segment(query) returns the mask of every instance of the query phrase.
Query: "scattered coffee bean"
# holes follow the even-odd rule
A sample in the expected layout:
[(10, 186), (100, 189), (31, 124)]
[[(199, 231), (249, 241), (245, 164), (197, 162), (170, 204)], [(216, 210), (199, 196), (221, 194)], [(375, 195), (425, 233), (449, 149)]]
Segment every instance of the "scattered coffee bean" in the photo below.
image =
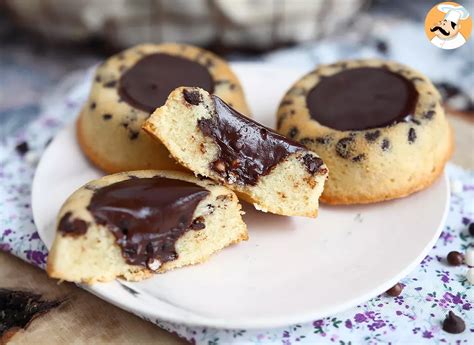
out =
[(447, 260), (450, 265), (454, 266), (458, 266), (462, 264), (463, 262), (463, 258), (462, 254), (456, 251), (451, 251), (447, 256)]
[(386, 294), (393, 297), (396, 297), (400, 295), (403, 289), (403, 286), (399, 283), (398, 283), (393, 286), (393, 287), (386, 291)]
[(464, 260), (467, 266), (474, 267), (474, 248), (470, 247), (471, 248), (468, 248), (465, 254), (465, 256)]
[(468, 227), (469, 232), (471, 236), (474, 236), (474, 223), (470, 223)]
[(451, 311), (449, 311), (449, 312), (445, 319), (443, 323), (443, 330), (449, 333), (454, 334), (458, 334), (464, 332), (465, 328), (466, 328), (465, 323), (461, 318), (456, 315)]

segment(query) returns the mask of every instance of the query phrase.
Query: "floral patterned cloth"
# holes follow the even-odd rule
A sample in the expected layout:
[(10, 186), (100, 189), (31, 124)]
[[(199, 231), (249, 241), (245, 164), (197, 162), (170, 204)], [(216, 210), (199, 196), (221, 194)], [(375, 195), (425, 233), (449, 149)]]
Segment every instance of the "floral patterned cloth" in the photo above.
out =
[[(394, 298), (383, 295), (374, 298), (348, 311), (310, 323), (294, 325), (278, 329), (254, 331), (244, 330), (225, 330), (190, 327), (153, 320), (148, 320), (196, 344), (270, 344), (320, 343), (351, 344), (360, 343), (473, 344), (474, 338), (473, 288), (465, 278), (467, 266), (449, 267), (445, 259), (447, 253), (452, 250), (465, 251), (468, 246), (473, 245), (473, 237), (468, 236), (467, 225), (474, 220), (474, 173), (449, 164), (447, 169), (449, 176), (456, 186), (452, 199), (447, 223), (436, 245), (412, 273), (402, 281), (404, 288), (402, 295)], [(0, 250), (9, 252), (34, 265), (44, 268), (48, 251), (38, 236), (33, 222), (30, 201), (31, 185), (37, 160), (55, 133), (75, 116), (80, 105), (84, 100), (84, 88), (88, 88), (89, 75), (82, 72), (68, 77), (43, 103), (41, 115), (18, 133), (0, 140)], [(466, 321), (467, 330), (459, 335), (448, 334), (441, 329), (442, 321), (450, 309)]]

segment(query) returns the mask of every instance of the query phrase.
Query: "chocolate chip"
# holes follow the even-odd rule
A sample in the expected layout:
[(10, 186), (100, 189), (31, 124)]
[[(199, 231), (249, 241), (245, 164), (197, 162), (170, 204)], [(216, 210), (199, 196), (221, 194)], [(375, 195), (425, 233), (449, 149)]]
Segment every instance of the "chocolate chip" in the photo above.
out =
[(369, 142), (371, 142), (376, 141), (379, 137), (381, 133), (380, 130), (378, 130), (371, 132), (367, 132), (365, 135), (365, 139)]
[(414, 143), (417, 137), (416, 132), (414, 128), (410, 128), (408, 134), (408, 141), (410, 144)]
[(447, 260), (450, 265), (454, 266), (458, 266), (462, 264), (463, 262), (463, 255), (460, 253), (456, 251), (451, 251), (447, 256)]
[(451, 311), (449, 311), (449, 312), (445, 319), (443, 323), (443, 330), (449, 333), (454, 334), (458, 334), (464, 332), (465, 328), (466, 328), (464, 320), (459, 317), (456, 315)]
[(193, 230), (201, 230), (205, 228), (204, 219), (203, 217), (197, 217), (192, 223), (190, 226), (190, 229)]
[(415, 119), (411, 119), (411, 122), (417, 125), (420, 125), (421, 123), (419, 120)]
[(90, 107), (91, 110), (94, 110), (95, 109), (97, 104), (95, 103), (97, 102), (91, 102)]
[(104, 87), (108, 88), (112, 88), (116, 86), (117, 82), (116, 80), (111, 80), (113, 81), (110, 81), (104, 84)]
[(313, 175), (317, 172), (318, 172), (323, 163), (322, 159), (321, 159), (310, 154), (305, 154), (307, 155), (303, 156), (303, 161), (308, 172)]
[(396, 297), (400, 295), (403, 289), (403, 286), (399, 283), (398, 283), (393, 286), (393, 287), (386, 291), (386, 294), (392, 297)]
[(218, 80), (214, 82), (215, 85), (228, 84), (230, 84), (230, 81), (228, 80)]
[(314, 140), (310, 138), (306, 137), (301, 139), (300, 138), (299, 142), (304, 145), (307, 146), (309, 144), (315, 143), (314, 142)]
[(293, 103), (293, 101), (291, 100), (283, 100), (280, 104), (280, 106), (292, 105)]
[(111, 119), (112, 117), (112, 115), (110, 114), (103, 114), (102, 116), (105, 121), (106, 119), (106, 121)]
[(98, 74), (95, 78), (96, 83), (97, 82), (101, 82), (101, 78)]
[(121, 124), (123, 128), (124, 127), (126, 130), (128, 128), (129, 124), (127, 123), (123, 123)]
[(205, 66), (209, 68), (213, 67), (214, 65), (214, 63), (212, 59), (211, 58), (207, 58), (205, 62)]
[(18, 153), (23, 156), (25, 153), (29, 151), (29, 146), (27, 142), (22, 142), (15, 147), (15, 148)]
[(202, 102), (202, 97), (199, 91), (194, 91), (196, 90), (189, 91), (188, 89), (184, 89), (183, 92), (183, 96), (186, 102), (193, 105), (197, 106), (198, 105)]
[(71, 221), (72, 212), (68, 212), (63, 215), (63, 216), (60, 221), (58, 227), (58, 231), (62, 232), (65, 235), (82, 235), (86, 233), (88, 227), (87, 223), (83, 220), (77, 218), (72, 220)]
[(375, 44), (377, 51), (384, 55), (387, 54), (388, 50), (388, 46), (386, 42), (380, 39), (378, 39), (377, 41), (376, 39), (376, 44)]
[(323, 137), (316, 137), (315, 140), (317, 143), (322, 144), (329, 144), (331, 141), (332, 140), (331, 137), (327, 136)]
[(474, 223), (470, 223), (468, 227), (468, 230), (471, 236), (474, 236)]
[(283, 123), (287, 117), (287, 114), (284, 114), (280, 116), (277, 121), (277, 129), (280, 129)]
[(292, 140), (293, 139), (297, 136), (299, 132), (298, 128), (294, 127), (292, 127), (289, 132), (289, 136)]
[(390, 141), (387, 139), (383, 139), (381, 146), (382, 150), (385, 151), (389, 150), (390, 146)]
[(434, 117), (435, 113), (435, 111), (431, 110), (428, 111), (423, 114), (423, 116), (424, 118), (430, 120)]
[(343, 158), (348, 158), (352, 155), (353, 147), (353, 138), (347, 137), (343, 138), (338, 141), (335, 148), (338, 155)]
[(236, 87), (236, 85), (232, 83), (229, 85), (229, 89), (232, 90), (234, 90)]
[(365, 154), (360, 154), (352, 158), (353, 163), (354, 162), (359, 162), (366, 158)]
[(139, 134), (139, 132), (135, 131), (130, 131), (128, 137), (129, 135), (129, 139), (132, 140), (136, 140), (138, 138)]

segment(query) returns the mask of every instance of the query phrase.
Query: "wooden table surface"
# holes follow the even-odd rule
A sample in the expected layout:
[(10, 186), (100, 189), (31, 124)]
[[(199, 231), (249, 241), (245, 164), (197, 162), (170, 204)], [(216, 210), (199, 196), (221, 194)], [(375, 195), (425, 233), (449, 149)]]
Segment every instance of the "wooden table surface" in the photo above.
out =
[[(0, 252), (0, 287), (21, 290), (28, 290), (43, 294), (45, 298), (55, 299), (67, 297), (68, 301), (58, 308), (34, 320), (27, 329), (16, 333), (11, 339), (9, 344), (100, 344), (104, 343), (123, 344), (186, 344), (183, 340), (163, 330), (158, 327), (107, 303), (70, 283), (57, 284), (57, 280), (49, 279), (42, 270), (25, 263), (12, 255)], [(474, 156), (472, 147), (474, 143), (474, 127), (473, 116), (450, 115), (449, 119), (456, 133), (456, 151), (451, 161), (468, 169), (474, 169)]]

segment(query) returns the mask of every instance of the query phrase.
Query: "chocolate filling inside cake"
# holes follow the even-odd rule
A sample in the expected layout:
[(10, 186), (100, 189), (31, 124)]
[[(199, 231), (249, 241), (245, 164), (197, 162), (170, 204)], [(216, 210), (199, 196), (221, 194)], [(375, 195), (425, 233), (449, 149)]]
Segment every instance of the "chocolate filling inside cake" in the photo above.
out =
[[(198, 126), (203, 134), (213, 139), (219, 149), (219, 157), (211, 165), (211, 169), (224, 178), (227, 183), (235, 183), (244, 185), (256, 185), (260, 177), (269, 174), (274, 167), (288, 156), (300, 150), (305, 150), (304, 146), (279, 134), (268, 128), (242, 115), (228, 105), (217, 96), (212, 95), (216, 111), (214, 115), (210, 118), (198, 120)], [(312, 156), (305, 159), (305, 165), (310, 173), (315, 173), (319, 167), (323, 164), (321, 159)], [(190, 95), (185, 93), (185, 98), (189, 103)]]
[[(91, 199), (88, 209), (97, 223), (105, 226), (112, 232), (116, 239), (116, 243), (121, 247), (123, 256), (128, 264), (152, 267), (177, 258), (175, 243), (186, 232), (192, 230), (200, 230), (206, 228), (201, 219), (193, 219), (193, 215), (199, 202), (209, 195), (209, 191), (198, 185), (189, 182), (161, 177), (151, 178), (133, 178), (112, 184), (96, 190)], [(70, 220), (70, 213), (66, 213), (60, 221), (59, 230), (66, 234), (75, 234), (70, 227), (62, 228), (61, 224), (69, 224), (78, 220)], [(78, 229), (82, 234), (84, 229), (81, 225)]]
[(316, 86), (309, 91), (306, 101), (311, 117), (323, 125), (340, 131), (353, 130), (363, 130), (384, 127), (403, 121), (414, 114), (418, 98), (418, 93), (413, 82), (398, 74), (383, 68), (366, 67), (348, 69), (330, 76), (323, 76)]

